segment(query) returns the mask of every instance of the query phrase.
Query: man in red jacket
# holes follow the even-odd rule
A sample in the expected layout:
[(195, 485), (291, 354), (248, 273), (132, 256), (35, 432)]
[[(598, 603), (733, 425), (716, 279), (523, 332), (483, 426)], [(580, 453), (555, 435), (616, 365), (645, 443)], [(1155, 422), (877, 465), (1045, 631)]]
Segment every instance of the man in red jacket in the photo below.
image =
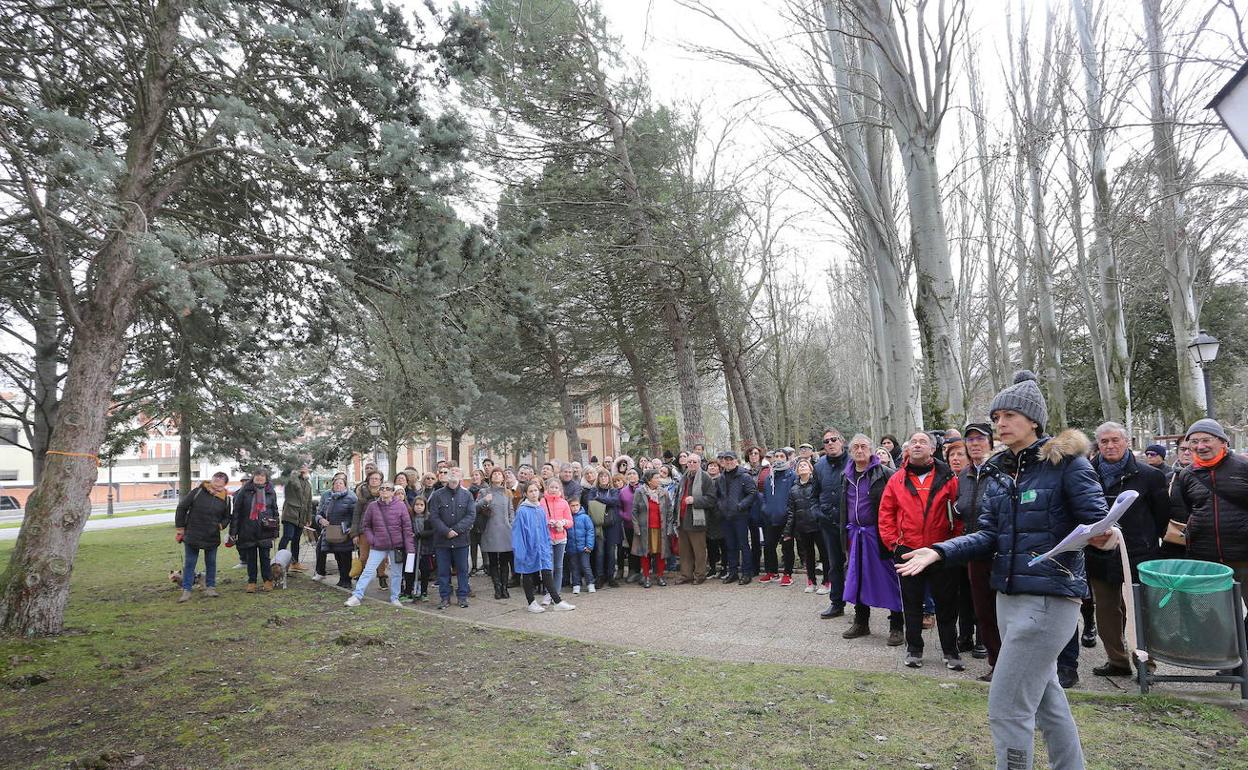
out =
[[(959, 481), (946, 464), (934, 459), (935, 443), (926, 432), (917, 432), (910, 438), (908, 459), (902, 470), (894, 474), (885, 486), (879, 510), (879, 528), (881, 547), (889, 551), (897, 563), (901, 563), (902, 554), (937, 543), (961, 534), (963, 525), (954, 510)], [(936, 605), (938, 633), (946, 666), (955, 671), (965, 670), (957, 648), (956, 625), (958, 608), (956, 567), (936, 571), (928, 570), (917, 575), (900, 577), (907, 652), (904, 665), (915, 669), (922, 666), (924, 642), (922, 636), (923, 604), (929, 586)]]

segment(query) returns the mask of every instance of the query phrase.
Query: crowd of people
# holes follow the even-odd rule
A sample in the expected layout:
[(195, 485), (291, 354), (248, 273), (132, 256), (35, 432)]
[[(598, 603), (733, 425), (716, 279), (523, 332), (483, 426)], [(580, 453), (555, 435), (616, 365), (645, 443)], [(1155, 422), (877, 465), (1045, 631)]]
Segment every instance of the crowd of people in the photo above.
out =
[[(1157, 558), (1197, 558), (1227, 564), (1241, 583), (1248, 578), (1248, 458), (1234, 453), (1222, 425), (1209, 418), (1194, 423), (1174, 451), (1155, 443), (1136, 456), (1125, 426), (1106, 421), (1090, 437), (1075, 429), (1046, 434), (1047, 409), (1033, 374), (1023, 373), (991, 402), (990, 421), (873, 439), (828, 427), (818, 447), (725, 449), (707, 457), (703, 446), (654, 458), (619, 457), (504, 467), (487, 459), (465, 479), (460, 467), (440, 463), (434, 472), (401, 471), (389, 479), (372, 465), (354, 490), (342, 472), (316, 501), (304, 466), (289, 475), (280, 512), (267, 468), (257, 468), (230, 500), (225, 474), (217, 474), (179, 502), (175, 525), (186, 554), (181, 602), (189, 599), (199, 552), (204, 552), (207, 595), (215, 596), (216, 551), (223, 529), (247, 570), (247, 593), (272, 589), (272, 567), (301, 573), (300, 539), (309, 540), (315, 552), (314, 580), (326, 580), (332, 554), (339, 586), (352, 591), (345, 604), (356, 607), (375, 580), (394, 604), (432, 601), (428, 586), (436, 582), (438, 610), (475, 598), (469, 577), (482, 571), (492, 579), (494, 601), (508, 601), (517, 587), (529, 612), (575, 609), (567, 598), (636, 584), (642, 589), (679, 585), (772, 583), (829, 597), (822, 619), (850, 616), (844, 639), (871, 636), (871, 610), (888, 614), (886, 645), (904, 647), (903, 666), (924, 666), (924, 629), (935, 627), (943, 665), (964, 671), (963, 653), (988, 660), (993, 731), (999, 751), (1031, 751), (1031, 735), (1039, 719), (1054, 766), (1072, 766), (1081, 749), (1062, 690), (1077, 684), (1080, 646), (1103, 645), (1107, 660), (1091, 670), (1098, 676), (1127, 676), (1133, 673), (1124, 641), (1123, 569), (1116, 548), (1125, 548), (1134, 582), (1140, 562)], [(1080, 523), (1096, 522), (1126, 489), (1139, 493), (1114, 532), (1084, 548), (1031, 565)]]

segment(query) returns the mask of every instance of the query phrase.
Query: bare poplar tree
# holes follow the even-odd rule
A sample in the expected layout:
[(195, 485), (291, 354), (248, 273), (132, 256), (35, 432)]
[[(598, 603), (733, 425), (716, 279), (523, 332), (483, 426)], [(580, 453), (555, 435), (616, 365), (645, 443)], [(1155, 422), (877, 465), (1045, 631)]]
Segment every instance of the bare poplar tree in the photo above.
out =
[(872, 43), (883, 99), (902, 159), (905, 175), (917, 291), (914, 309), (932, 390), (924, 399), (929, 409), (925, 419), (933, 424), (960, 421), (968, 411), (965, 385), (960, 378), (959, 346), (954, 311), (956, 291), (945, 224), (937, 155), (940, 127), (949, 105), (956, 48), (963, 34), (966, 18), (963, 1), (939, 2), (934, 10), (929, 0), (914, 0), (903, 7), (888, 0), (851, 0), (844, 5)]

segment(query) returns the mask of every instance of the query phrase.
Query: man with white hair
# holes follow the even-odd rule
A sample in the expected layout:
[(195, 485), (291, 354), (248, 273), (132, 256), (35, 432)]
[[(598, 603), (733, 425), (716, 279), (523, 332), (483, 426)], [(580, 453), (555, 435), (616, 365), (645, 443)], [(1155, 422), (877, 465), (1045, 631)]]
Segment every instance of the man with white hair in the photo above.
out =
[[(1166, 531), (1169, 519), (1169, 504), (1164, 473), (1146, 462), (1138, 462), (1130, 448), (1128, 431), (1120, 423), (1110, 421), (1102, 424), (1094, 431), (1099, 454), (1093, 463), (1109, 506), (1124, 491), (1135, 490), (1139, 495), (1118, 523), (1130, 565), (1132, 582), (1138, 581), (1138, 563), (1160, 557), (1160, 539)], [(1091, 669), (1097, 676), (1130, 676), (1133, 670), (1122, 638), (1125, 627), (1125, 606), (1121, 593), (1124, 577), (1118, 550), (1105, 551), (1095, 546), (1106, 544), (1109, 534), (1097, 538), (1085, 551), (1086, 572), (1094, 600), (1097, 628), (1108, 658), (1105, 664)]]

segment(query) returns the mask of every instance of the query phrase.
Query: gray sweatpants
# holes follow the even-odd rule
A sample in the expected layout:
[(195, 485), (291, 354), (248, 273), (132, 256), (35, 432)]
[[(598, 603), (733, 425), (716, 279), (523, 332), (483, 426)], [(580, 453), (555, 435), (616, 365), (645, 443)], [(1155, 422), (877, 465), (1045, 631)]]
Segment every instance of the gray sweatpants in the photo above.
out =
[(988, 708), (990, 728), (995, 748), (997, 770), (1032, 770), (1034, 758), (1034, 730), (1038, 725), (1044, 736), (1051, 768), (1055, 770), (1082, 770), (1085, 766), (1078, 733), (1065, 694), (1058, 681), (1056, 661), (1059, 653), (1072, 637), (1080, 614), (1080, 603), (1061, 597), (1029, 595), (1010, 595), (999, 593), (996, 598), (997, 618), (1002, 644), (990, 687)]

